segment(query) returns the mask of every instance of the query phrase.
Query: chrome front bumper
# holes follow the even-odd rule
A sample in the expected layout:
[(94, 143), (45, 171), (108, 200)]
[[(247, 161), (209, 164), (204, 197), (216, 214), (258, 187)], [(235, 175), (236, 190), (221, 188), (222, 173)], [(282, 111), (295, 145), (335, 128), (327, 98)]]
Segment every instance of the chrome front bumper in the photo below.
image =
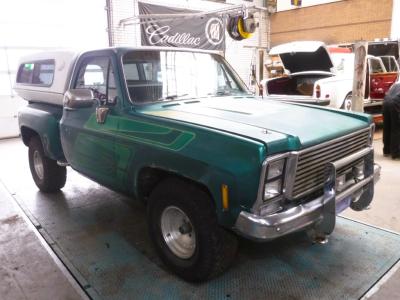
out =
[[(271, 215), (262, 216), (243, 211), (238, 216), (235, 226), (235, 230), (240, 234), (252, 239), (266, 241), (274, 239), (288, 234), (293, 232), (302, 230), (320, 223), (327, 223), (322, 226), (328, 229), (327, 235), (332, 231), (335, 225), (336, 206), (347, 198), (366, 190), (379, 180), (380, 176), (380, 165), (374, 164), (367, 176), (362, 180), (356, 183), (340, 193), (336, 194), (334, 183), (336, 178), (336, 168), (347, 162), (347, 159), (331, 164), (329, 174), (324, 189), (324, 194), (317, 198), (308, 202)], [(370, 196), (372, 201), (373, 192)]]

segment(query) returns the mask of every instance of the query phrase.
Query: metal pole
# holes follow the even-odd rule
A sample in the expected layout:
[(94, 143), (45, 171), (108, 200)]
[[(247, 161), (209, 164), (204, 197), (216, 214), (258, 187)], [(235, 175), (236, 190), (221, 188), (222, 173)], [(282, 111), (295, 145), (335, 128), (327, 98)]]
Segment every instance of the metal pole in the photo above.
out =
[(107, 29), (109, 44), (110, 48), (112, 46), (114, 46), (113, 35), (114, 34), (113, 29), (114, 26), (113, 21), (112, 2), (112, 0), (106, 0), (106, 6), (105, 8), (107, 12), (107, 24), (108, 28)]
[(364, 103), (366, 80), (366, 74), (368, 45), (368, 41), (360, 41), (355, 43), (354, 48), (354, 55), (355, 53), (354, 62), (354, 74), (353, 79), (352, 102), (352, 111), (363, 112), (364, 110)]
[(228, 8), (206, 11), (191, 13), (164, 14), (149, 14), (139, 15), (127, 18), (121, 19), (119, 22), (119, 26), (129, 25), (132, 23), (136, 24), (136, 19), (152, 19), (167, 20), (179, 18), (185, 19), (186, 18), (200, 17), (208, 15), (219, 14), (223, 15), (224, 14), (234, 13), (241, 12), (245, 10), (257, 12), (255, 11), (267, 11), (267, 9), (265, 8), (253, 5), (246, 5), (240, 4), (242, 5), (233, 5)]

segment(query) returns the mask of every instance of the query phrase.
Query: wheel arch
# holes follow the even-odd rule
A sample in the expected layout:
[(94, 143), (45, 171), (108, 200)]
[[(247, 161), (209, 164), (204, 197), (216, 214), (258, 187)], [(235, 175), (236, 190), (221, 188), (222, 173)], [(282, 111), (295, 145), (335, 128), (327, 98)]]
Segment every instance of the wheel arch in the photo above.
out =
[(33, 129), (30, 127), (23, 125), (20, 127), (21, 137), (23, 142), (28, 148), (30, 142), (34, 137), (38, 137), (42, 145), (44, 152), (45, 155), (50, 158), (54, 160), (56, 160), (60, 158), (60, 156), (56, 154), (49, 143), (50, 143), (49, 139), (48, 139), (46, 134), (40, 134), (38, 130)]
[(36, 131), (29, 127), (25, 126), (21, 126), (20, 130), (21, 134), (22, 142), (23, 140), (24, 145), (29, 146), (29, 143), (31, 139), (35, 136), (39, 136), (40, 139), (40, 136), (37, 131)]
[(342, 98), (339, 108), (344, 109), (345, 109), (345, 102), (348, 97), (348, 96), (352, 95), (352, 91), (347, 91), (347, 93), (343, 93), (342, 97), (340, 98)]
[(189, 184), (194, 185), (200, 189), (208, 195), (211, 201), (214, 208), (216, 209), (217, 207), (215, 200), (215, 198), (209, 189), (204, 183), (194, 180), (193, 179), (177, 173), (170, 170), (166, 170), (161, 168), (148, 166), (143, 166), (137, 174), (136, 183), (136, 193), (138, 198), (146, 202), (151, 193), (157, 185), (168, 178), (174, 178), (179, 179)]

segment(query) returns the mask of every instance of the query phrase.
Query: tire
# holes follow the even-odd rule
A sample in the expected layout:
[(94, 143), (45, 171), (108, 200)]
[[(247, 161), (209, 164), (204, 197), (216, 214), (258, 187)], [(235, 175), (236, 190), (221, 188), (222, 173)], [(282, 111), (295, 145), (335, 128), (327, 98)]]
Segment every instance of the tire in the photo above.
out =
[(56, 161), (49, 158), (45, 156), (42, 144), (40, 138), (36, 136), (30, 139), (29, 145), (29, 149), (28, 153), (29, 159), (29, 164), (32, 176), (34, 181), (36, 185), (42, 192), (49, 193), (58, 192), (65, 185), (66, 181), (66, 167), (59, 166)]
[(352, 98), (352, 93), (350, 93), (352, 92), (348, 93), (343, 101), (343, 102), (340, 108), (345, 110), (347, 111), (351, 111), (352, 107), (352, 102), (351, 104)]
[[(185, 280), (192, 282), (201, 282), (216, 276), (228, 268), (235, 256), (237, 248), (237, 237), (218, 226), (216, 213), (211, 199), (203, 190), (182, 180), (174, 178), (170, 178), (161, 182), (154, 190), (150, 196), (147, 209), (149, 233), (157, 252), (164, 264), (176, 274)], [(182, 248), (182, 239), (186, 242)]]

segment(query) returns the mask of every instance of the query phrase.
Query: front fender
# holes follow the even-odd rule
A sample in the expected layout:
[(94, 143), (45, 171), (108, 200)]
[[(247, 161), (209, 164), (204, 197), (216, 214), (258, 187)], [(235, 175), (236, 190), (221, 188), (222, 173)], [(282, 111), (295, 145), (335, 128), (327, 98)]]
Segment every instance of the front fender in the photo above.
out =
[[(133, 179), (133, 186), (131, 191), (137, 198), (139, 191), (139, 176), (142, 170), (148, 168), (161, 171), (170, 175), (184, 178), (205, 188), (209, 193), (215, 205), (217, 215), (220, 224), (226, 227), (232, 227), (237, 217), (242, 209), (240, 201), (238, 185), (237, 177), (228, 170), (219, 167), (215, 165), (211, 165), (204, 161), (197, 160), (183, 156), (177, 153), (169, 152), (152, 151), (149, 147), (142, 156), (138, 151), (129, 164), (126, 186), (132, 186)], [(229, 187), (229, 209), (225, 211), (222, 206), (222, 198), (221, 187), (223, 183)], [(122, 153), (118, 149), (117, 152)], [(129, 149), (125, 149), (124, 152)]]

